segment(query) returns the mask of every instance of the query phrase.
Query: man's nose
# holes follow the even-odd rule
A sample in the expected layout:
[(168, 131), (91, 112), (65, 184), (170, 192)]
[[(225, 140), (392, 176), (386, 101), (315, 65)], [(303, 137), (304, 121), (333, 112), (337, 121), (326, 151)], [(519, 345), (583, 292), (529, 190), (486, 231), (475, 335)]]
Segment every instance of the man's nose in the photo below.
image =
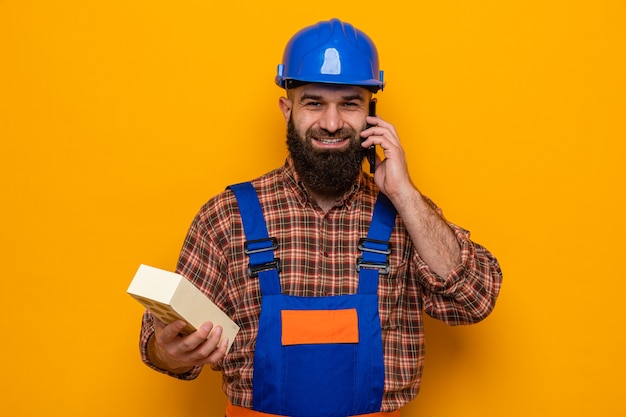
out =
[(336, 106), (328, 106), (325, 110), (319, 122), (320, 127), (331, 133), (337, 131), (343, 127), (343, 120), (339, 111)]

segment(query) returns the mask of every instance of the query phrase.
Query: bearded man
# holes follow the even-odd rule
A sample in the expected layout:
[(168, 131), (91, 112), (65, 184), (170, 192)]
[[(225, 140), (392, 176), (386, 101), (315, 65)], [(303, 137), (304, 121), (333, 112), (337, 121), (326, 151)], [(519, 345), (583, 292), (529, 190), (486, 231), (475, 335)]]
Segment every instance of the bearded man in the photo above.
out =
[[(228, 398), (226, 416), (346, 417), (360, 415), (394, 415), (418, 394), (424, 359), (423, 313), (452, 325), (477, 323), (493, 311), (503, 277), (497, 261), (487, 249), (469, 239), (469, 232), (447, 221), (431, 201), (423, 196), (410, 179), (403, 149), (393, 124), (367, 111), (375, 93), (384, 87), (376, 50), (369, 36), (349, 24), (335, 19), (302, 29), (288, 43), (275, 82), (287, 92), (278, 102), (286, 123), (289, 155), (284, 166), (248, 182), (231, 186), (207, 202), (193, 220), (179, 258), (177, 272), (189, 279), (241, 327), (227, 355), (227, 340), (220, 341), (221, 329), (208, 321), (192, 334), (180, 335), (185, 322), (162, 323), (147, 311), (143, 317), (140, 347), (143, 361), (155, 370), (182, 379), (194, 379), (206, 364), (223, 373), (223, 389)], [(362, 170), (364, 154), (373, 146), (381, 148), (384, 158), (377, 157), (373, 176)]]

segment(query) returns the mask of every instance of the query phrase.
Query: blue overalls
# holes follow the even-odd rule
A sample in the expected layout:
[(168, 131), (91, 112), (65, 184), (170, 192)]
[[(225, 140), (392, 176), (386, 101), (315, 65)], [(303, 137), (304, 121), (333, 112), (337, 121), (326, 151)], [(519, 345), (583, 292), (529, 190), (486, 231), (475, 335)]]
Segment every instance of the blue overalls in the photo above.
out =
[(250, 182), (230, 186), (237, 199), (246, 237), (245, 251), (249, 256), (248, 274), (252, 277), (258, 277), (262, 296), (261, 309), (254, 361), (253, 384), (253, 410), (265, 413), (294, 417), (343, 417), (380, 412), (384, 385), (384, 370), (381, 328), (378, 310), (378, 274), (389, 272), (388, 255), (390, 251), (389, 238), (395, 223), (396, 210), (382, 193), (378, 196), (367, 238), (360, 240), (358, 246), (363, 255), (357, 259), (359, 282), (357, 294), (317, 297), (290, 296), (282, 294), (279, 279), (280, 259), (273, 257), (278, 241), (269, 237), (257, 194)]

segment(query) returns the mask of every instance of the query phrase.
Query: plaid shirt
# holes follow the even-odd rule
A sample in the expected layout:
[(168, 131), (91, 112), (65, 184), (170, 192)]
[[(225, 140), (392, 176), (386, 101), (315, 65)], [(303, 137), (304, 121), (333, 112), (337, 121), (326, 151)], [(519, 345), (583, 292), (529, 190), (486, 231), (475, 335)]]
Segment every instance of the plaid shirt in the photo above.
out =
[[(378, 290), (384, 352), (385, 378), (382, 411), (392, 411), (400, 408), (415, 397), (419, 389), (424, 357), (423, 312), (452, 325), (475, 323), (486, 317), (493, 309), (500, 287), (502, 276), (497, 260), (483, 247), (469, 240), (469, 232), (450, 224), (462, 249), (462, 262), (448, 277), (442, 278), (433, 273), (417, 253), (398, 215), (391, 239), (390, 274), (380, 276)], [(358, 273), (355, 266), (359, 253), (357, 246), (359, 238), (366, 237), (378, 191), (371, 177), (363, 173), (355, 185), (326, 213), (313, 203), (288, 158), (286, 165), (252, 181), (262, 205), (269, 235), (278, 239), (278, 248), (274, 254), (282, 260), (281, 285), (284, 294), (309, 297), (333, 295), (355, 294), (358, 283)], [(234, 194), (228, 190), (207, 201), (193, 221), (180, 254), (177, 271), (196, 285), (241, 327), (229, 353), (215, 369), (222, 370), (225, 391), (230, 403), (252, 409), (252, 384), (254, 352), (260, 312), (260, 290), (258, 280), (249, 278), (247, 272), (248, 258), (243, 252), (245, 238)], [(154, 332), (150, 312), (144, 314), (140, 344), (143, 360), (148, 366), (163, 372), (151, 364), (146, 354), (147, 341)], [(202, 368), (197, 367), (188, 373), (174, 376), (181, 379), (194, 379)]]

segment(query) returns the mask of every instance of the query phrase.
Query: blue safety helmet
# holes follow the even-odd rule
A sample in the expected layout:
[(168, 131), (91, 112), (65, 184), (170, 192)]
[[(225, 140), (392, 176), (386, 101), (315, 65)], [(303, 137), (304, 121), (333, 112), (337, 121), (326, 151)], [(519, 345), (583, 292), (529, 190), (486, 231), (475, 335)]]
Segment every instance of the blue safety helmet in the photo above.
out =
[(278, 71), (275, 81), (277, 85), (283, 88), (292, 88), (298, 85), (309, 83), (324, 83), (354, 85), (366, 88), (375, 93), (384, 87), (383, 76), (383, 71), (379, 71), (379, 64), (377, 50), (371, 39), (363, 32), (355, 28), (351, 24), (343, 22), (337, 19), (332, 19), (302, 29), (291, 38), (285, 49), (283, 57), (283, 64), (278, 64)]

